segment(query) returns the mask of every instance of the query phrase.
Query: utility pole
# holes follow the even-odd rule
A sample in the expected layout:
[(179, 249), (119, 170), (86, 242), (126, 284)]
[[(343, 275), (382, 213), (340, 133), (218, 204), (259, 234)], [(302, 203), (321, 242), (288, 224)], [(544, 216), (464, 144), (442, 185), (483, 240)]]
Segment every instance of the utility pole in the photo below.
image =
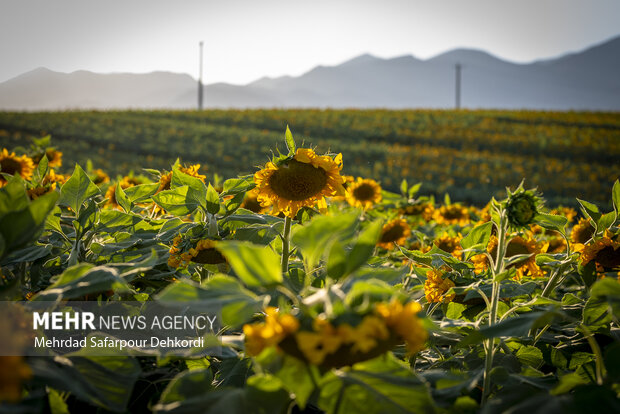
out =
[(460, 63), (456, 63), (455, 68), (455, 107), (456, 109), (460, 109), (461, 105), (461, 69), (462, 67)]
[(203, 86), (202, 82), (203, 62), (203, 41), (199, 41), (199, 68), (198, 91), (198, 110), (202, 110), (203, 108)]

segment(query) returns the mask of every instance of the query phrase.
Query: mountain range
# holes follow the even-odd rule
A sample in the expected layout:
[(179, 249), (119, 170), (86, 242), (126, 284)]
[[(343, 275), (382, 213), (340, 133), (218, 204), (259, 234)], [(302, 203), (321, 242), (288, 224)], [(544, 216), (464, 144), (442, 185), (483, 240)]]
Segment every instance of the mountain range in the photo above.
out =
[[(365, 54), (335, 66), (318, 66), (297, 77), (286, 76), (274, 78), (265, 77), (245, 85), (215, 83), (204, 86), (204, 101), (207, 108), (297, 107), (340, 108), (453, 108), (455, 100), (455, 64), (461, 64), (461, 105), (466, 108), (528, 109), (557, 110), (620, 110), (620, 36), (579, 52), (526, 64), (508, 62), (483, 51), (470, 49), (456, 49), (425, 60), (418, 59), (410, 55), (385, 59)], [(180, 109), (197, 107), (197, 81), (187, 74), (156, 72), (145, 74), (101, 74), (85, 71), (59, 73), (42, 67), (0, 83), (0, 110), (34, 110), (160, 108)]]

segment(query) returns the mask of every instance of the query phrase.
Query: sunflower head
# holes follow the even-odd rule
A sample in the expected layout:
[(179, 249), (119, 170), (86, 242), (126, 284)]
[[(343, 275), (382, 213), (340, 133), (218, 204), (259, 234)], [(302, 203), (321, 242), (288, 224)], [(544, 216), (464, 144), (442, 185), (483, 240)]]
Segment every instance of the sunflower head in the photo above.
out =
[(404, 245), (411, 232), (410, 228), (405, 219), (394, 219), (385, 224), (383, 227), (381, 235), (377, 245), (388, 250), (393, 249), (397, 245)]
[(441, 236), (434, 240), (434, 244), (440, 249), (451, 254), (455, 257), (460, 259), (462, 255), (462, 248), (460, 244), (462, 237), (460, 233), (455, 236), (451, 236), (445, 231)]
[(348, 203), (352, 206), (361, 208), (367, 210), (373, 207), (373, 205), (380, 202), (382, 198), (380, 185), (375, 180), (358, 178), (355, 182), (350, 184), (347, 189), (347, 194), (346, 198)]
[(534, 190), (524, 190), (521, 185), (514, 193), (510, 194), (506, 203), (507, 218), (510, 225), (514, 228), (522, 228), (528, 226), (533, 223), (537, 215), (542, 204), (542, 199), (538, 197)]
[(257, 199), (261, 206), (265, 208), (271, 207), (271, 213), (275, 215), (281, 212), (287, 216), (293, 218), (301, 208), (317, 206), (321, 209), (327, 207), (325, 197), (346, 195), (343, 185), (345, 180), (340, 174), (342, 167), (342, 155), (338, 154), (333, 158), (327, 155), (319, 156), (311, 149), (298, 148), (293, 156), (277, 162), (268, 162), (262, 170), (255, 172), (254, 181), (256, 183)]
[(438, 224), (453, 225), (457, 225), (464, 226), (470, 223), (470, 217), (469, 210), (465, 207), (458, 203), (452, 203), (454, 204), (445, 205), (434, 211), (433, 217)]
[(573, 243), (585, 244), (591, 239), (594, 234), (595, 230), (589, 218), (581, 218), (578, 223), (573, 226), (570, 236)]
[[(24, 180), (29, 180), (32, 176), (34, 168), (34, 164), (31, 158), (25, 155), (18, 156), (13, 152), (9, 153), (7, 149), (4, 147), (0, 153), (0, 172), (4, 174), (21, 176)], [(4, 186), (7, 182), (3, 175), (0, 174), (0, 187)]]
[(438, 270), (433, 269), (426, 273), (427, 278), (424, 285), (425, 296), (428, 302), (442, 302), (447, 303), (451, 301), (455, 298), (455, 294), (446, 295), (446, 292), (456, 285), (447, 277), (444, 278), (445, 274)]
[(582, 266), (586, 266), (589, 262), (594, 262), (598, 273), (613, 270), (613, 271), (620, 270), (620, 242), (616, 236), (608, 230), (607, 230), (601, 238), (588, 242), (583, 248), (579, 259)]
[(100, 185), (110, 181), (108, 174), (107, 174), (101, 169), (96, 169), (92, 171), (92, 178), (94, 183), (99, 186)]
[(255, 213), (260, 214), (263, 212), (263, 208), (258, 201), (258, 193), (254, 188), (246, 193), (245, 197), (240, 207), (251, 211)]

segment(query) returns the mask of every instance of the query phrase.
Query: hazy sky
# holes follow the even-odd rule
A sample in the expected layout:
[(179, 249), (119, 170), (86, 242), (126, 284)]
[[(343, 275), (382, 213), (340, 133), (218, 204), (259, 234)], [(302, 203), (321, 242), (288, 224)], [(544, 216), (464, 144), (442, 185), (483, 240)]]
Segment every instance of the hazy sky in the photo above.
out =
[(620, 0), (332, 0), (167, 0), (0, 0), (0, 82), (40, 66), (63, 72), (85, 69), (97, 72), (145, 72), (160, 70), (198, 74), (198, 41), (204, 39), (204, 82), (247, 83), (262, 76), (298, 75), (319, 64), (334, 65), (366, 52), (382, 57), (410, 54), (420, 58), (427, 58), (450, 49), (461, 47), (483, 49), (502, 58), (518, 62), (527, 62), (582, 49), (620, 34)]

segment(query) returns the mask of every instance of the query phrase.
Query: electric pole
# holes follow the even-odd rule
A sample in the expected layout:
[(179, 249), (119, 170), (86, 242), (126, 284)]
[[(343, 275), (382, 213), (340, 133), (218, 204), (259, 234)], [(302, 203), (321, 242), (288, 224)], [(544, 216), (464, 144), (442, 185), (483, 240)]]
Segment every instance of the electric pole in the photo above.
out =
[(202, 82), (203, 60), (203, 41), (199, 41), (199, 68), (198, 91), (198, 110), (202, 110), (203, 108), (203, 86)]
[(455, 68), (455, 107), (456, 109), (460, 109), (461, 103), (461, 65), (460, 63), (456, 63)]

